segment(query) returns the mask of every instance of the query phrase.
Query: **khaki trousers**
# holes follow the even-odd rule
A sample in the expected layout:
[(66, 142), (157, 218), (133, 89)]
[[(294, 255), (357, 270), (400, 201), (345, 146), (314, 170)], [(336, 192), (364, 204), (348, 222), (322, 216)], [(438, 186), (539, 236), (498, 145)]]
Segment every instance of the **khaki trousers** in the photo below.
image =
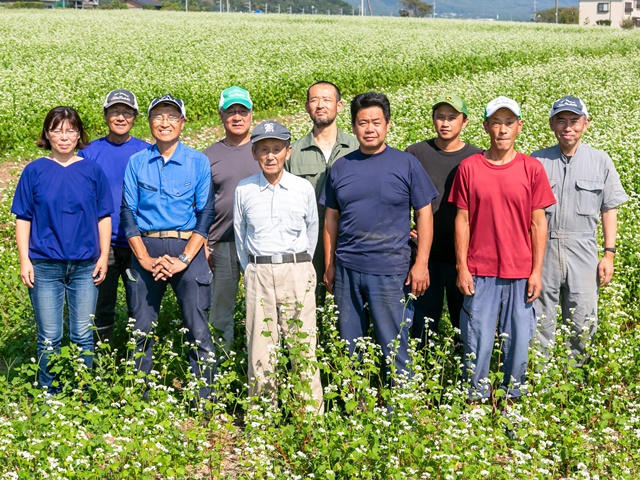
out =
[[(246, 301), (246, 330), (248, 350), (248, 375), (250, 386), (250, 396), (270, 395), (276, 405), (276, 381), (275, 370), (277, 363), (277, 354), (274, 347), (284, 341), (285, 348), (290, 349), (304, 342), (308, 345), (302, 351), (310, 361), (315, 362), (317, 337), (315, 292), (316, 277), (312, 262), (301, 263), (265, 264), (248, 263), (245, 273)], [(319, 370), (315, 366), (299, 373), (309, 381), (313, 399), (318, 412), (323, 412), (323, 398)], [(292, 356), (292, 367), (297, 368), (296, 356)], [(300, 339), (300, 333), (308, 334)]]

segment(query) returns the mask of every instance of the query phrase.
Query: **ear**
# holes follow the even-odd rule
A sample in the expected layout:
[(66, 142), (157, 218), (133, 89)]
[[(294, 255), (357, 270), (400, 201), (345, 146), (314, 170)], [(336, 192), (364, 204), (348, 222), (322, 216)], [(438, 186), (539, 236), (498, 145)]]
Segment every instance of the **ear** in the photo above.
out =
[(483, 121), (482, 125), (486, 133), (489, 134), (490, 132), (489, 126), (487, 121)]
[(336, 102), (337, 113), (341, 113), (344, 107), (344, 101), (341, 99)]
[(587, 130), (589, 128), (590, 124), (590, 120), (591, 119), (587, 118), (585, 120), (585, 127), (583, 131), (583, 132)]
[(522, 131), (523, 125), (523, 121), (521, 118), (518, 122), (518, 129), (517, 133), (520, 134)]

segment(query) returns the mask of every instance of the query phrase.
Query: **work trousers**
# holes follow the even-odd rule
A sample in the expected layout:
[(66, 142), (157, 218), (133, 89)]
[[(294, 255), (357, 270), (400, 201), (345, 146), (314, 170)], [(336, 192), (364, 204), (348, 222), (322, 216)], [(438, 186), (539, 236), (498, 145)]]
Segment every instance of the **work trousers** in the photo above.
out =
[(211, 253), (213, 258), (212, 301), (209, 316), (209, 321), (217, 332), (221, 332), (221, 339), (216, 339), (216, 345), (228, 353), (232, 348), (234, 337), (234, 318), (241, 267), (237, 255), (235, 242), (218, 242), (213, 245)]
[(99, 290), (95, 315), (95, 322), (94, 341), (111, 342), (113, 338), (113, 334), (115, 321), (115, 310), (117, 302), (118, 281), (121, 277), (125, 291), (128, 314), (131, 318), (130, 301), (129, 280), (126, 270), (130, 268), (131, 264), (132, 253), (129, 248), (124, 248), (111, 246), (109, 253), (108, 268), (105, 279), (99, 286)]
[[(300, 352), (315, 364), (317, 337), (315, 292), (316, 282), (315, 272), (311, 261), (301, 263), (261, 264), (248, 263), (245, 271), (246, 301), (246, 329), (248, 352), (248, 375), (250, 386), (250, 396), (269, 395), (275, 405), (277, 385), (275, 375), (277, 361), (276, 346), (280, 346), (282, 341), (288, 350), (306, 343)], [(323, 412), (323, 397), (319, 369), (315, 366), (308, 365), (306, 370), (299, 373), (310, 382), (311, 395), (318, 413)], [(296, 356), (292, 354), (291, 363), (294, 368), (299, 368)]]
[[(153, 328), (157, 321), (163, 296), (168, 284), (173, 288), (183, 317), (187, 340), (191, 346), (189, 353), (189, 360), (192, 373), (199, 379), (203, 379), (208, 386), (199, 389), (200, 398), (209, 398), (213, 392), (213, 381), (216, 371), (214, 347), (208, 323), (207, 312), (211, 302), (211, 281), (212, 275), (205, 256), (204, 249), (200, 250), (186, 269), (166, 280), (155, 280), (150, 272), (142, 268), (136, 257), (133, 258), (131, 269), (131, 308), (135, 320), (133, 336), (136, 342), (136, 352), (144, 352), (143, 356), (136, 360), (136, 368), (149, 375), (153, 366)], [(166, 254), (176, 258), (182, 253), (187, 242), (182, 239), (141, 237), (150, 256), (156, 258)]]
[(596, 332), (598, 319), (597, 309), (599, 290), (597, 245), (594, 233), (586, 233), (582, 236), (568, 234), (564, 232), (551, 232), (547, 243), (543, 267), (543, 285), (541, 295), (537, 301), (539, 317), (536, 337), (539, 343), (539, 349), (545, 357), (549, 356), (551, 344), (555, 337), (558, 318), (557, 305), (561, 306), (561, 322), (569, 325), (570, 333), (566, 343), (570, 350), (570, 358), (578, 359), (580, 364), (585, 361), (585, 349), (591, 342)]
[(518, 398), (523, 394), (521, 387), (525, 382), (525, 376), (528, 360), (528, 351), (529, 343), (535, 332), (536, 318), (533, 303), (527, 303), (527, 279), (506, 279), (479, 276), (473, 277), (475, 294), (469, 296), (465, 296), (461, 314), (461, 336), (464, 348), (463, 379), (470, 382), (468, 396), (471, 401), (490, 397), (489, 378), (490, 362), (494, 347), (496, 327), (498, 328), (503, 377), (501, 388), (505, 390), (507, 398)]

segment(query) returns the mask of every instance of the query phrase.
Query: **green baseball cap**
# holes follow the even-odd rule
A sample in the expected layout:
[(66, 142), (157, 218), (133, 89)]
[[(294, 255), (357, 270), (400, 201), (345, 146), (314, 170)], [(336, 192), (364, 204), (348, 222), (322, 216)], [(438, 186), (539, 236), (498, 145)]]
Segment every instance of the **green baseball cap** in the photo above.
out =
[(468, 108), (466, 102), (460, 97), (456, 95), (452, 94), (438, 97), (432, 107), (432, 115), (439, 106), (445, 104), (449, 105), (459, 112), (468, 117)]
[(253, 105), (249, 92), (246, 90), (237, 86), (233, 86), (223, 90), (220, 96), (219, 107), (220, 110), (226, 110), (232, 105), (239, 104), (250, 110), (252, 109)]

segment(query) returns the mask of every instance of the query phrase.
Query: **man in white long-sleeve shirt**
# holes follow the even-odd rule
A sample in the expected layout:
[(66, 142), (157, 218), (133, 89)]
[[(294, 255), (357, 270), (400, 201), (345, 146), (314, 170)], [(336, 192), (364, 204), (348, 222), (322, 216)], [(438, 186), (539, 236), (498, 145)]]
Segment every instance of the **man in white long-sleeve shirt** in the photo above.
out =
[(276, 403), (275, 357), (273, 345), (279, 345), (281, 333), (288, 348), (308, 342), (301, 350), (311, 362), (301, 373), (310, 380), (311, 398), (308, 403), (318, 412), (322, 411), (322, 389), (319, 372), (315, 364), (316, 334), (315, 294), (316, 274), (311, 262), (318, 238), (318, 216), (314, 189), (310, 183), (287, 172), (283, 168), (290, 155), (290, 132), (276, 121), (264, 121), (256, 127), (251, 136), (253, 156), (260, 166), (261, 172), (242, 180), (235, 191), (234, 220), (237, 254), (244, 272), (246, 295), (246, 330), (248, 346), (248, 375), (250, 386), (250, 396), (255, 397), (265, 393)]

